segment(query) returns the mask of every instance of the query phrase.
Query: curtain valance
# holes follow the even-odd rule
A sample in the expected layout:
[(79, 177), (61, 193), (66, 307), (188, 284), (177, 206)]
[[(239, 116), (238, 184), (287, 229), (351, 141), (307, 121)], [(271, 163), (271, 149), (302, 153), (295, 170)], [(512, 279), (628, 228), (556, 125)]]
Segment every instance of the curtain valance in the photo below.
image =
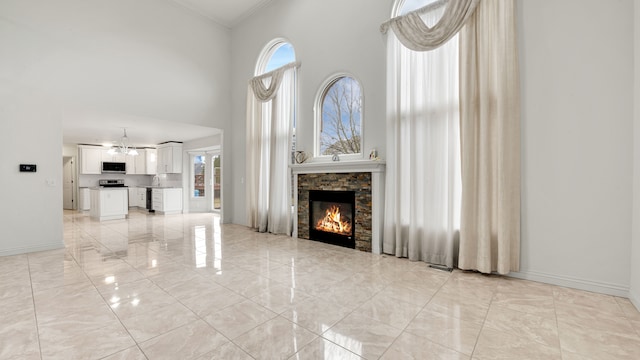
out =
[[(300, 68), (300, 62), (292, 62), (267, 73), (257, 76), (249, 80), (249, 84), (252, 89), (255, 96), (259, 101), (265, 102), (273, 99), (275, 96), (282, 80), (285, 71), (293, 67)], [(269, 85), (265, 85), (264, 80), (270, 79)]]
[[(416, 51), (428, 51), (437, 48), (445, 43), (458, 33), (469, 17), (474, 11), (480, 0), (441, 0), (401, 16), (399, 16), (391, 19), (381, 25), (380, 30), (385, 35), (391, 27), (400, 42), (409, 49)], [(421, 14), (432, 10), (442, 6), (446, 6), (441, 19), (432, 27), (427, 26), (421, 18)]]

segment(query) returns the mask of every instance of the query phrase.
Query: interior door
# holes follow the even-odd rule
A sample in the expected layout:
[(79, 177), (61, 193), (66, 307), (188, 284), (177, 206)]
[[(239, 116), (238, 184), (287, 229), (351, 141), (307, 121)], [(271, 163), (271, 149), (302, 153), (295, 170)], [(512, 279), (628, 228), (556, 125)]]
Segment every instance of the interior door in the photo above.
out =
[(63, 157), (63, 209), (71, 210), (75, 209), (74, 188), (74, 174), (75, 170), (73, 157)]

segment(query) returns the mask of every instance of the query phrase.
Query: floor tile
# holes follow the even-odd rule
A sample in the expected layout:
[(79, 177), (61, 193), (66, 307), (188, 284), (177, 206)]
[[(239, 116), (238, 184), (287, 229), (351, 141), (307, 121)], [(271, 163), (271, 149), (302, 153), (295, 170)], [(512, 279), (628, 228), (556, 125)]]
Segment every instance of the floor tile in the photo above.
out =
[(136, 344), (119, 322), (110, 322), (108, 326), (89, 330), (64, 328), (39, 327), (39, 334), (42, 351), (42, 359), (100, 359), (131, 347)]
[(294, 355), (289, 358), (291, 360), (327, 360), (331, 359), (352, 360), (359, 360), (363, 358), (326, 339), (322, 338), (317, 338), (306, 345)]
[(219, 347), (215, 350), (209, 353), (197, 358), (197, 360), (231, 360), (229, 359), (238, 360), (254, 360), (254, 358), (250, 356), (243, 350), (239, 347), (233, 343), (229, 342)]
[(192, 359), (210, 352), (228, 342), (225, 337), (202, 320), (198, 320), (147, 341), (139, 344), (145, 355), (150, 359)]
[(415, 335), (405, 332), (400, 335), (389, 349), (384, 354), (381, 359), (395, 360), (398, 359), (410, 359), (457, 360), (468, 360), (470, 355), (465, 355)]
[(515, 358), (523, 359), (558, 360), (562, 359), (560, 348), (547, 346), (527, 338), (520, 337), (510, 332), (498, 331), (491, 329), (483, 329), (474, 352), (473, 353), (473, 359), (482, 360), (511, 360)]
[(362, 315), (352, 314), (336, 324), (324, 333), (322, 337), (366, 359), (377, 359), (383, 354), (401, 332), (400, 330)]
[(428, 310), (422, 310), (416, 317), (407, 327), (404, 331), (425, 338), (433, 342), (467, 355), (471, 355), (481, 329), (481, 325), (473, 321), (469, 321)]
[(235, 339), (240, 335), (273, 318), (277, 316), (277, 314), (251, 301), (247, 300), (242, 302), (225, 308), (204, 318), (208, 323), (223, 334), (230, 339)]
[(319, 335), (323, 334), (326, 331), (349, 314), (352, 310), (339, 306), (322, 298), (312, 297), (292, 306), (280, 314), (282, 316), (307, 329)]
[(294, 323), (281, 317), (277, 317), (262, 324), (234, 339), (234, 343), (236, 344), (256, 359), (287, 359), (318, 336)]
[(197, 316), (183, 305), (178, 303), (174, 303), (160, 308), (156, 310), (129, 317), (122, 317), (120, 320), (136, 342), (140, 343), (152, 338), (166, 333), (174, 329), (198, 320)]
[(0, 320), (2, 324), (0, 327), (0, 359), (36, 359), (40, 358), (40, 352), (37, 328), (35, 314), (33, 309), (26, 309), (0, 315)]
[(63, 221), (65, 249), (0, 258), (0, 359), (6, 359), (213, 359), (378, 359), (550, 359), (579, 360), (640, 359), (640, 313), (628, 299), (506, 277), (459, 270), (448, 272), (430, 268), (428, 264), (386, 255), (376, 255), (307, 240), (256, 232), (241, 225), (221, 224), (216, 214), (188, 214), (163, 216), (132, 209), (127, 220), (96, 222), (86, 212), (64, 211)]

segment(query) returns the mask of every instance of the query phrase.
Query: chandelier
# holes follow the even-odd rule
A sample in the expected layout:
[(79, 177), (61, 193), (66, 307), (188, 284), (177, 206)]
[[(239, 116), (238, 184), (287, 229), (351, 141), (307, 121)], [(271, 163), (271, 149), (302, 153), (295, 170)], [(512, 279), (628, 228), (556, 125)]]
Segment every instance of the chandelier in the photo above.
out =
[(135, 147), (129, 147), (129, 140), (126, 132), (126, 128), (123, 128), (124, 134), (122, 138), (120, 139), (120, 143), (111, 147), (107, 152), (112, 155), (117, 154), (121, 154), (134, 156), (139, 155)]

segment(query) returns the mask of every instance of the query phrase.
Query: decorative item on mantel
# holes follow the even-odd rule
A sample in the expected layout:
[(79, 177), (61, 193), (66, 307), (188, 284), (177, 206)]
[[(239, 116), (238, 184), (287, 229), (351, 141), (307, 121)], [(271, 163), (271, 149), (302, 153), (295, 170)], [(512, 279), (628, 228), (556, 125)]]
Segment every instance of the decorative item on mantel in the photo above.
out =
[(308, 159), (308, 155), (303, 151), (296, 151), (295, 154), (295, 162), (298, 164), (304, 163)]
[(377, 149), (375, 149), (375, 148), (371, 150), (369, 157), (370, 160), (379, 160)]
[(332, 156), (332, 161), (336, 162), (339, 161), (340, 161), (339, 155), (337, 153)]

